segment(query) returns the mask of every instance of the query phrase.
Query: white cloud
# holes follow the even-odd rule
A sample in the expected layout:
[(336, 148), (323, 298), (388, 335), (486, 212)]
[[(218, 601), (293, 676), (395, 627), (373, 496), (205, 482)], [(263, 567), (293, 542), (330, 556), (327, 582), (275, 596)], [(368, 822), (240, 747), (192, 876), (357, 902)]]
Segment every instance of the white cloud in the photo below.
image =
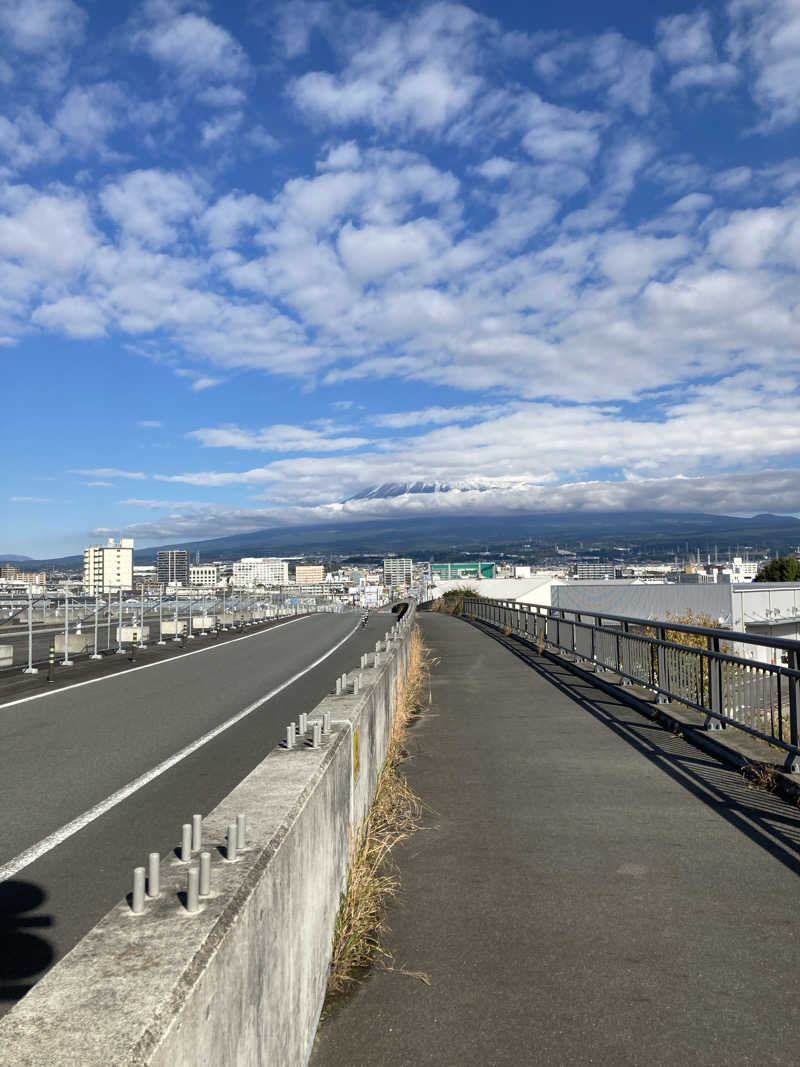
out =
[(152, 0), (145, 7), (146, 24), (134, 32), (131, 38), (132, 46), (147, 53), (156, 62), (175, 73), (184, 83), (194, 83), (208, 78), (225, 82), (239, 79), (248, 73), (249, 63), (243, 49), (229, 32), (203, 15), (193, 12), (180, 13), (178, 5), (161, 0)]
[(116, 113), (123, 107), (123, 97), (120, 89), (115, 84), (104, 83), (85, 87), (73, 87), (66, 94), (53, 120), (53, 125), (59, 132), (85, 150), (99, 151), (104, 147), (106, 139), (117, 123)]
[(14, 46), (24, 52), (34, 54), (71, 47), (82, 42), (87, 15), (73, 0), (0, 0), (0, 27)]
[(496, 23), (461, 5), (448, 3), (434, 3), (395, 22), (384, 21), (376, 33), (374, 19), (363, 27), (364, 39), (354, 46), (348, 65), (340, 76), (318, 71), (308, 73), (292, 82), (291, 92), (296, 105), (307, 114), (337, 125), (367, 121), (382, 129), (398, 126), (431, 132), (443, 129), (468, 109), (483, 85), (483, 79), (477, 71), (477, 56), (483, 40), (497, 33)]
[(293, 425), (277, 424), (257, 430), (249, 430), (234, 426), (202, 428), (190, 432), (185, 436), (199, 441), (204, 447), (222, 447), (249, 450), (284, 452), (306, 451), (315, 452), (329, 452), (350, 450), (370, 444), (368, 438), (341, 435), (335, 426), (326, 427), (323, 431)]
[(173, 243), (178, 237), (177, 225), (198, 214), (202, 206), (202, 201), (191, 181), (181, 175), (157, 170), (139, 170), (126, 175), (117, 182), (107, 185), (100, 198), (106, 213), (117, 223), (124, 234), (157, 248)]
[(154, 510), (177, 509), (204, 509), (212, 506), (208, 502), (204, 502), (180, 500), (175, 501), (151, 499), (127, 498), (117, 502), (119, 506), (133, 507)]
[(51, 502), (51, 498), (47, 498), (30, 496), (13, 496), (9, 498), (12, 503), (46, 503)]
[(62, 298), (50, 304), (42, 305), (34, 311), (31, 317), (36, 324), (47, 328), (61, 330), (70, 337), (89, 339), (103, 336), (106, 332), (106, 319), (102, 311), (95, 302), (80, 296)]
[(138, 425), (143, 428), (160, 428), (162, 425), (161, 421), (157, 420), (149, 419), (139, 420)]
[(145, 479), (148, 476), (142, 472), (134, 472), (112, 468), (95, 468), (93, 469), (71, 469), (66, 473), (76, 474), (103, 479), (114, 478), (121, 478), (139, 480)]
[(796, 122), (800, 116), (800, 4), (795, 0), (729, 0), (728, 12), (733, 25), (727, 46), (733, 58), (749, 65), (753, 75), (752, 94), (765, 113), (764, 128), (779, 128)]

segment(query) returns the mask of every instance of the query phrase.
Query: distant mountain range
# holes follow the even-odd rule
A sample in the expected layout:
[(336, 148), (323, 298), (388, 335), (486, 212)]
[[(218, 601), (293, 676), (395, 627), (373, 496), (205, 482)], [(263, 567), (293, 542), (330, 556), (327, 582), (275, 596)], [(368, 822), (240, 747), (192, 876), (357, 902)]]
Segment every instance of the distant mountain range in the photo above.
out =
[[(784, 553), (800, 546), (800, 518), (763, 514), (747, 518), (698, 513), (573, 511), (557, 513), (522, 513), (447, 515), (360, 520), (344, 519), (338, 522), (276, 527), (200, 541), (189, 541), (136, 550), (136, 564), (154, 562), (158, 548), (185, 548), (205, 561), (264, 555), (300, 556), (333, 554), (351, 556), (399, 553), (418, 558), (465, 557), (476, 553), (535, 552), (557, 544), (562, 548), (609, 552), (617, 546), (629, 546), (635, 553), (666, 554), (701, 548), (703, 552), (724, 551), (737, 546), (766, 547)], [(41, 566), (78, 566), (83, 556), (76, 555), (54, 559), (25, 561)], [(372, 492), (394, 492), (399, 486), (376, 487)]]
[(10, 553), (0, 553), (0, 563), (4, 563), (9, 562), (14, 563), (31, 561), (32, 557)]

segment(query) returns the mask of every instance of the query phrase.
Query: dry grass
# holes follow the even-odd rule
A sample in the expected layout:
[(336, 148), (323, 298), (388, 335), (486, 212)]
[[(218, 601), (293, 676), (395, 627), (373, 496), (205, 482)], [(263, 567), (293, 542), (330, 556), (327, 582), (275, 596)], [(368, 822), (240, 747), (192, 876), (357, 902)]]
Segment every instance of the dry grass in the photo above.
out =
[[(382, 945), (381, 938), (386, 929), (385, 916), (386, 901), (399, 887), (398, 872), (391, 859), (393, 848), (418, 828), (422, 806), (399, 768), (406, 757), (405, 742), (408, 726), (420, 712), (428, 671), (428, 656), (419, 629), (415, 628), (412, 636), (408, 675), (397, 688), (396, 710), (385, 763), (377, 784), (376, 793), (368, 818), (351, 839), (351, 867), (336, 919), (328, 992), (329, 996), (339, 994), (349, 988), (379, 956), (391, 961), (391, 956)], [(425, 975), (415, 975), (425, 981)]]
[(459, 616), (463, 615), (465, 598), (482, 598), (480, 592), (468, 585), (451, 589), (434, 601), (429, 610)]

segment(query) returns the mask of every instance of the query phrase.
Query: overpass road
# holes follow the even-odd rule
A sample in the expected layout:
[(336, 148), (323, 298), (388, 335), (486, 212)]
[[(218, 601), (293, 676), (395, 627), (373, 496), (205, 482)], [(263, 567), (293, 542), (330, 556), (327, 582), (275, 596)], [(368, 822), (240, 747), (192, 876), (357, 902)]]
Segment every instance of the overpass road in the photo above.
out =
[(362, 630), (358, 614), (301, 616), (280, 626), (115, 675), (109, 675), (42, 695), (0, 704), (0, 774), (4, 813), (0, 825), (0, 930), (7, 942), (0, 970), (0, 1013), (7, 1009), (130, 889), (132, 867), (143, 864), (150, 850), (166, 855), (179, 843), (180, 827), (196, 812), (207, 814), (279, 741), (285, 723), (312, 709), (332, 687), (336, 676), (357, 666), (360, 658), (391, 625), (390, 614), (374, 615)]

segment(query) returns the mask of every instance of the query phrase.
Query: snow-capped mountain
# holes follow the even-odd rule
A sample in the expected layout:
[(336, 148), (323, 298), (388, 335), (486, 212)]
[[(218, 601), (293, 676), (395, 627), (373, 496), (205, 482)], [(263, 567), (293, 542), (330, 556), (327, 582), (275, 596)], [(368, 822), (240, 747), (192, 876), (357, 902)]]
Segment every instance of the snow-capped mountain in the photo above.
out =
[(456, 493), (463, 492), (482, 492), (493, 489), (510, 487), (500, 483), (460, 480), (452, 483), (438, 482), (425, 482), (421, 481), (405, 483), (384, 483), (361, 491), (348, 498), (346, 502), (364, 500), (378, 500), (395, 498), (407, 495)]

